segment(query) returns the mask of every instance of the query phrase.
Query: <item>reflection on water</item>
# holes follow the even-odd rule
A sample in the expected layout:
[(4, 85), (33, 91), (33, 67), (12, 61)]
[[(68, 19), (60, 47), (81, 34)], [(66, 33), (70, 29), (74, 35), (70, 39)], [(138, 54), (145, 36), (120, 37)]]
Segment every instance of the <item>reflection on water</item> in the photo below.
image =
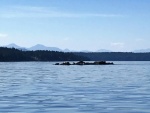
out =
[(149, 113), (150, 111), (149, 104), (150, 106), (150, 62), (113, 62), (118, 65), (90, 66), (57, 66), (50, 62), (21, 62), (15, 63), (0, 63), (0, 112), (3, 113), (66, 113)]

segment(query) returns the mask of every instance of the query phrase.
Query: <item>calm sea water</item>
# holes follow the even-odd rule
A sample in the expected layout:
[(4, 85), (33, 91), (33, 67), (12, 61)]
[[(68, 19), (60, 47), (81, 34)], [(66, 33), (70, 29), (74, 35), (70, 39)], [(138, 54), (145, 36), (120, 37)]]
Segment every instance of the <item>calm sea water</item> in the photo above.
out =
[(51, 65), (56, 62), (9, 62), (7, 63), (0, 63), (0, 113), (150, 113), (150, 62), (113, 62), (117, 65), (90, 66), (61, 66)]

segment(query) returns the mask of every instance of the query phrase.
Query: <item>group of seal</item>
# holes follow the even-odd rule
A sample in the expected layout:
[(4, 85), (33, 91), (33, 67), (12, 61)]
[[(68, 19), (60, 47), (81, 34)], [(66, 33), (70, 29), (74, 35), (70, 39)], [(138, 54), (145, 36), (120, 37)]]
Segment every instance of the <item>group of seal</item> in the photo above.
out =
[(69, 62), (57, 63), (54, 65), (113, 65), (115, 63), (111, 62), (102, 61), (88, 62), (80, 61), (78, 62), (74, 63), (76, 62), (71, 63)]

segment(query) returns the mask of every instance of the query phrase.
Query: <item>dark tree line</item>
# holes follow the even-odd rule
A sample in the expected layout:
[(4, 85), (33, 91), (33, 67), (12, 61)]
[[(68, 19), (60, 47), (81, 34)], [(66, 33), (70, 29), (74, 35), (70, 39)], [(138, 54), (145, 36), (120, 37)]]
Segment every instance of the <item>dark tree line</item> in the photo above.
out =
[(0, 47), (0, 62), (4, 62), (21, 61), (90, 61), (88, 60), (95, 61), (150, 61), (150, 53), (141, 53), (123, 52), (95, 52), (85, 53), (81, 52), (63, 53), (65, 52), (47, 51), (42, 50), (34, 51), (23, 51), (13, 48)]
[(85, 56), (89, 58), (90, 60), (95, 61), (101, 61), (99, 60), (104, 61), (150, 61), (150, 53), (140, 53), (124, 52), (97, 52), (85, 53), (81, 52), (78, 52), (74, 53), (74, 54), (82, 56), (86, 57)]
[(0, 47), (0, 60), (1, 62), (22, 61), (73, 61), (86, 60), (90, 60), (87, 57), (76, 55), (72, 53), (57, 52), (55, 51), (45, 51), (41, 50), (37, 51), (23, 51), (13, 48)]

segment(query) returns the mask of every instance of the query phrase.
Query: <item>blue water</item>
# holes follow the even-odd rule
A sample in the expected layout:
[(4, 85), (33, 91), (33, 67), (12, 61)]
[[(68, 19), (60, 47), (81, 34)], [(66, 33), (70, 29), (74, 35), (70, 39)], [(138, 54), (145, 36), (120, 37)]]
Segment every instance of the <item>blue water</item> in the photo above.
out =
[(150, 113), (150, 62), (113, 62), (117, 65), (115, 65), (75, 66), (61, 66), (51, 65), (56, 62), (9, 62), (7, 63), (0, 63), (0, 113)]

